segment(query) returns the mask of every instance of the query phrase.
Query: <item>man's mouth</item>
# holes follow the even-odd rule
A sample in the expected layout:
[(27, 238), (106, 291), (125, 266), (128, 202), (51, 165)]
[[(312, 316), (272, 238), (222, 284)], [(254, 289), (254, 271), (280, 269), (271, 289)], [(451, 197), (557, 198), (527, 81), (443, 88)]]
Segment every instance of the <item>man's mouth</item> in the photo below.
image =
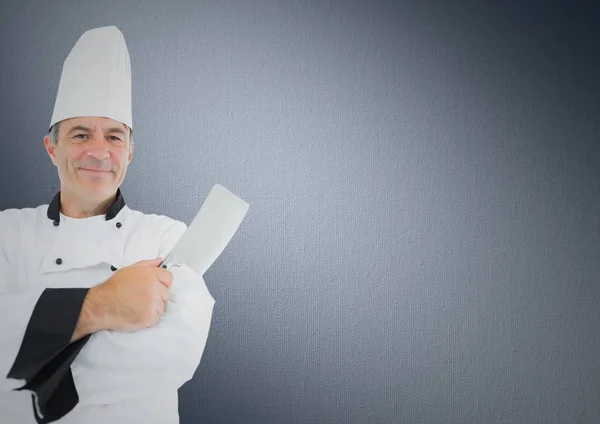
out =
[(89, 172), (100, 173), (108, 173), (112, 171), (103, 169), (88, 168), (80, 168), (81, 170)]

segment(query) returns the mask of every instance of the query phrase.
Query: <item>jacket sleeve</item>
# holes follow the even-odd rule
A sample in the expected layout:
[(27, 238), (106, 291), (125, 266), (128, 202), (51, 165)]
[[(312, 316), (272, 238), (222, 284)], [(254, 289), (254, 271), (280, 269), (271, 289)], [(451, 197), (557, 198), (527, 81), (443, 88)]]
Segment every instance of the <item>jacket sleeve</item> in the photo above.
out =
[[(166, 311), (156, 326), (134, 332), (100, 331), (93, 334), (71, 366), (81, 404), (88, 405), (108, 404), (167, 390), (176, 390), (192, 378), (202, 358), (209, 332), (215, 300), (208, 291), (203, 278), (184, 264), (170, 269), (173, 274), (173, 283), (171, 289), (171, 298), (167, 305)], [(167, 252), (186, 229), (185, 224), (179, 222), (163, 235), (161, 253)]]
[[(84, 337), (73, 344), (69, 343), (78, 320), (83, 301), (87, 293), (87, 289), (39, 289), (24, 291), (16, 290), (14, 264), (10, 262), (9, 251), (19, 250), (19, 241), (13, 231), (15, 227), (8, 223), (10, 216), (4, 211), (0, 216), (0, 229), (2, 236), (0, 243), (0, 370), (2, 374), (0, 381), (0, 392), (15, 390), (29, 390), (35, 398), (41, 414), (51, 420), (62, 415), (77, 403), (77, 395), (70, 372), (69, 366), (87, 341)], [(55, 402), (53, 397), (58, 392), (62, 397), (60, 402)]]
[(124, 332), (102, 331), (94, 333), (71, 366), (81, 404), (93, 405), (118, 402), (131, 398), (167, 390), (177, 390), (186, 382), (192, 378), (199, 364), (207, 341), (212, 315), (214, 300), (207, 290), (202, 278), (185, 265), (171, 269), (173, 276), (172, 297), (161, 320), (156, 326), (130, 333)]

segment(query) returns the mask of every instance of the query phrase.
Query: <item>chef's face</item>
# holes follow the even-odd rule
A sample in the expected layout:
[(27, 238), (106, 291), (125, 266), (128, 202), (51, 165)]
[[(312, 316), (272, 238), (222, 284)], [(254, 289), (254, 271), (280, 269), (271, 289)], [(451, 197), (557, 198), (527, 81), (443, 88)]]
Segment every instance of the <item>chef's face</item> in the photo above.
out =
[(61, 121), (57, 141), (55, 145), (49, 135), (45, 137), (44, 142), (46, 149), (58, 171), (61, 182), (61, 190), (90, 202), (102, 202), (114, 194), (125, 178), (127, 167), (132, 157), (133, 143), (130, 139), (129, 128), (122, 123), (108, 118), (98, 117), (79, 117)]

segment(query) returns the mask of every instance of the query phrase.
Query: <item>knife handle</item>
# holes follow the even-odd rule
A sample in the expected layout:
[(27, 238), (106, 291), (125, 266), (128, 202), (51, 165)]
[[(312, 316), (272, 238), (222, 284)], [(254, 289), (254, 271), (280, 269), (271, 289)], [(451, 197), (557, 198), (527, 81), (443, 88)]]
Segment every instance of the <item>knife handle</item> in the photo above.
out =
[(163, 260), (159, 266), (165, 269), (168, 269), (174, 266), (180, 266), (180, 264), (176, 263), (171, 257), (170, 255), (167, 255)]

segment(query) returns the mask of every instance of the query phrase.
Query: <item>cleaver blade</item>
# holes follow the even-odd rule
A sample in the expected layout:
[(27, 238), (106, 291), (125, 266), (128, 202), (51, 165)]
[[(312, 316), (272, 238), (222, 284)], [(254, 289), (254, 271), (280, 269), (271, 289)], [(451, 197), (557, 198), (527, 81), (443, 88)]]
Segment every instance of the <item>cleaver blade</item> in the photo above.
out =
[(194, 219), (172, 249), (163, 260), (161, 264), (164, 268), (185, 264), (195, 271), (200, 277), (204, 274), (224, 250), (236, 232), (246, 215), (250, 205), (220, 184), (216, 184), (212, 188)]

